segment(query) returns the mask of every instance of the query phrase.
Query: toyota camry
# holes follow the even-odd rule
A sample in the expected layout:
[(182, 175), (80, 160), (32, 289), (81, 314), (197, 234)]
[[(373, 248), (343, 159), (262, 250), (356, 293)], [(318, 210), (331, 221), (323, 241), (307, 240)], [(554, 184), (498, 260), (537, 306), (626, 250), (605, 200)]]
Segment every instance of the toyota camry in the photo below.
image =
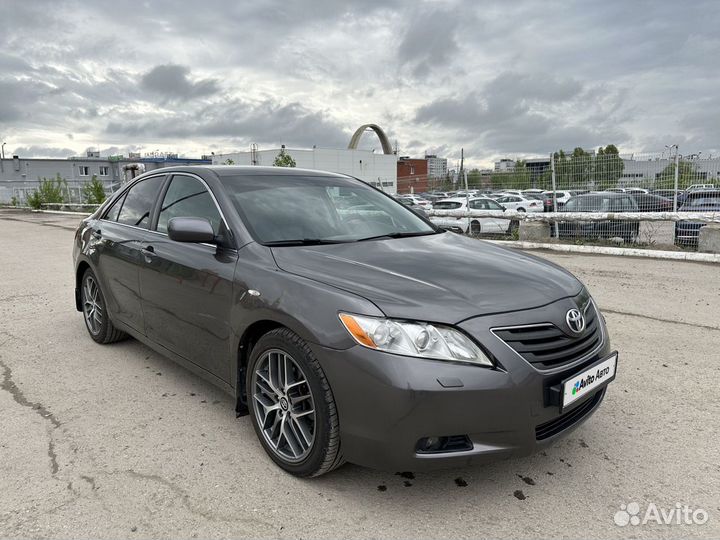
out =
[(617, 352), (612, 350), (604, 320), (588, 290), (570, 272), (541, 258), (442, 230), (378, 189), (348, 176), (317, 171), (268, 167), (207, 166), (167, 168), (145, 173), (127, 184), (80, 224), (74, 239), (75, 301), (91, 339), (104, 345), (132, 336), (228, 392), (235, 400), (237, 413), (249, 415), (262, 447), (277, 465), (297, 476), (318, 476), (348, 462), (389, 470), (413, 470), (464, 465), (538, 451), (581, 424), (599, 407), (616, 372)]

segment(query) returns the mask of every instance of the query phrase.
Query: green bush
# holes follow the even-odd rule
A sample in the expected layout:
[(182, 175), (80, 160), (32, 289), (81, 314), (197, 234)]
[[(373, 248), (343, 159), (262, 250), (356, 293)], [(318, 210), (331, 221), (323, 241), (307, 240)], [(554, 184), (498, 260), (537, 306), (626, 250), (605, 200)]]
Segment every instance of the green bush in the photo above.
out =
[(65, 195), (67, 188), (67, 181), (58, 173), (55, 178), (48, 179), (46, 178), (39, 179), (39, 187), (32, 192), (27, 198), (28, 205), (35, 209), (40, 209), (44, 203), (65, 203)]
[(88, 204), (101, 204), (105, 201), (106, 197), (105, 189), (102, 182), (98, 179), (96, 175), (93, 175), (91, 181), (84, 184), (82, 188), (84, 202)]

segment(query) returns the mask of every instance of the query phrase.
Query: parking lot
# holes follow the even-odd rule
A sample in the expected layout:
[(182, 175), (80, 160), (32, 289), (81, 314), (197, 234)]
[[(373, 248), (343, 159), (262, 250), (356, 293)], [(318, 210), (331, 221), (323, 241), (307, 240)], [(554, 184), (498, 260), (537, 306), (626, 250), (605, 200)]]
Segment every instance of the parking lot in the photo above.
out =
[[(619, 373), (598, 413), (558, 444), (537, 455), (474, 468), (415, 474), (411, 471), (378, 472), (349, 464), (320, 479), (302, 480), (286, 475), (270, 461), (258, 442), (248, 417), (235, 418), (233, 399), (133, 339), (103, 347), (88, 338), (81, 315), (74, 310), (71, 247), (77, 216), (0, 211), (0, 497), (0, 537), (204, 538), (247, 537), (315, 538), (505, 537), (720, 537), (720, 394), (716, 389), (720, 370), (720, 265), (542, 252), (538, 254), (570, 269), (589, 287), (607, 319), (614, 347), (620, 351)], [(705, 510), (710, 518), (704, 525), (616, 525), (612, 516), (630, 502), (670, 509), (678, 503)]]

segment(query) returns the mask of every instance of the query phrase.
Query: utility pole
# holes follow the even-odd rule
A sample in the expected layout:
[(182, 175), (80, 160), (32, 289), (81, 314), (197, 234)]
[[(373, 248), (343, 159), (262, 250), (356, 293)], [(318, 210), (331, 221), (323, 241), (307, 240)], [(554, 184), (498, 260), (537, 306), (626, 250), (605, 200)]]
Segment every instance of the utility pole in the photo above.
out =
[(673, 212), (677, 212), (678, 187), (679, 183), (679, 154), (677, 150), (677, 145), (675, 145), (676, 149), (675, 158), (674, 183), (673, 211)]

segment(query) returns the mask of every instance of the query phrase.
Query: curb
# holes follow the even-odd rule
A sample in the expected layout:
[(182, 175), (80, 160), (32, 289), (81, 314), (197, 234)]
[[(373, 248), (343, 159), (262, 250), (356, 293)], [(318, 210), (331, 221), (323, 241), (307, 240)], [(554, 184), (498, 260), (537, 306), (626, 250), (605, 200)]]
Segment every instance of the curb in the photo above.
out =
[(720, 254), (708, 253), (686, 252), (669, 251), (611, 247), (607, 246), (585, 246), (517, 241), (489, 240), (483, 240), (495, 244), (527, 250), (537, 249), (571, 253), (576, 253), (606, 255), (636, 257), (709, 263), (720, 263)]

